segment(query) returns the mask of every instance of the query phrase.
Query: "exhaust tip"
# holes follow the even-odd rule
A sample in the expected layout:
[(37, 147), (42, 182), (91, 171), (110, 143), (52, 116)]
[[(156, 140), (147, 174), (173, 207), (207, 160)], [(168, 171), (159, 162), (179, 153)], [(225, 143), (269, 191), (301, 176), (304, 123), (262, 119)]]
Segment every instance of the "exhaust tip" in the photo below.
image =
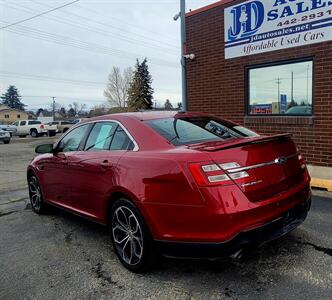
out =
[(241, 249), (240, 249), (234, 253), (230, 255), (230, 259), (231, 257), (232, 259), (237, 261), (242, 259), (244, 256), (245, 252), (243, 248)]

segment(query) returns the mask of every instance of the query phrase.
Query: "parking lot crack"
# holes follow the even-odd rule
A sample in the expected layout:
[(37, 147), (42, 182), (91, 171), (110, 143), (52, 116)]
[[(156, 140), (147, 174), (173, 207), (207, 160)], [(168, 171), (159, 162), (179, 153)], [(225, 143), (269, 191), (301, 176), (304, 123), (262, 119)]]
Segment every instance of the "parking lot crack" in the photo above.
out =
[(2, 217), (15, 213), (19, 211), (10, 211), (12, 212), (0, 213), (0, 217)]
[(320, 252), (322, 252), (327, 255), (332, 256), (332, 249), (330, 248), (322, 247), (309, 242), (298, 242), (303, 245), (307, 245), (312, 247), (316, 250)]
[(112, 280), (112, 276), (106, 272), (101, 268), (103, 267), (102, 263), (97, 263), (92, 269), (94, 270), (97, 276), (97, 278), (100, 278), (111, 284), (116, 284), (118, 283)]

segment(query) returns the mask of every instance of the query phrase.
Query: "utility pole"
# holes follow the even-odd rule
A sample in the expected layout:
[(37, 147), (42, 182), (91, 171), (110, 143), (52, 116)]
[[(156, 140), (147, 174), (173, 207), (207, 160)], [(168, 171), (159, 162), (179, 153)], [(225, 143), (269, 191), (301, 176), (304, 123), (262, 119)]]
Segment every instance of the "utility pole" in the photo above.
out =
[(291, 101), (293, 104), (294, 96), (294, 73), (292, 70), (291, 75)]
[(187, 111), (187, 77), (186, 64), (186, 60), (185, 56), (186, 54), (186, 21), (185, 16), (186, 8), (186, 4), (185, 0), (180, 0), (180, 7), (181, 27), (181, 55), (182, 75), (182, 109), (183, 111)]
[(188, 107), (187, 106), (187, 71), (186, 67), (187, 59), (191, 60), (191, 61), (195, 59), (196, 57), (194, 53), (189, 54), (188, 52), (187, 54), (186, 37), (186, 4), (185, 0), (180, 0), (180, 12), (175, 15), (173, 19), (176, 21), (180, 18), (181, 18), (181, 57), (182, 79), (182, 111), (187, 111)]
[(277, 100), (279, 107), (279, 114), (281, 110), (281, 104), (280, 93), (280, 89), (281, 79), (279, 78), (278, 77), (276, 81), (278, 88), (278, 102)]
[(307, 67), (307, 105), (309, 105), (309, 64)]
[(53, 121), (55, 121), (55, 98), (57, 97), (52, 97), (53, 101), (52, 103), (53, 111), (52, 116), (53, 114)]

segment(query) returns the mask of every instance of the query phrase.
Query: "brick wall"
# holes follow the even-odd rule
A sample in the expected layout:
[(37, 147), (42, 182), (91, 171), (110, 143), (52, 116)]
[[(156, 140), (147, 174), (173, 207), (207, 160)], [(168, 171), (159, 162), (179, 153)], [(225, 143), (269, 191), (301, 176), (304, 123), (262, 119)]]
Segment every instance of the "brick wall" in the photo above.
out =
[[(224, 59), (224, 29), (223, 6), (218, 6), (205, 11), (187, 16), (187, 44), (188, 52), (196, 54), (196, 60), (187, 63), (188, 71), (187, 75), (188, 83), (188, 108), (192, 111), (202, 111), (215, 114), (251, 128), (262, 134), (271, 134), (287, 132), (292, 133), (301, 151), (304, 155), (308, 163), (321, 166), (332, 167), (332, 42), (328, 42), (282, 50), (227, 60)], [(314, 61), (314, 117), (262, 117), (246, 116), (245, 112), (246, 100), (245, 82), (246, 72), (246, 67), (252, 65), (308, 57), (313, 57)], [(233, 1), (237, 3), (244, 1)]]

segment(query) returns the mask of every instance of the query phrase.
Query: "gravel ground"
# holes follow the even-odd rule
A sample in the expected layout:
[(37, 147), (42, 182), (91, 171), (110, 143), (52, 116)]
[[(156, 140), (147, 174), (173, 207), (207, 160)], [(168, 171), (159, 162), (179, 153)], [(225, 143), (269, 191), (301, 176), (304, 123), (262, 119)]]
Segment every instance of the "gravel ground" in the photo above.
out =
[(25, 178), (25, 169), (33, 154), (33, 149), (36, 144), (48, 142), (48, 138), (42, 139), (16, 139), (9, 145), (0, 145), (0, 299), (137, 299), (141, 298), (158, 299), (332, 299), (332, 200), (330, 194), (322, 192), (313, 199), (312, 209), (305, 223), (289, 235), (259, 249), (241, 261), (235, 261), (228, 259), (217, 261), (161, 259), (156, 269), (146, 274), (132, 274), (121, 266), (112, 250), (107, 230), (103, 227), (56, 209), (47, 215), (39, 216), (33, 213), (27, 206), (27, 196)]

